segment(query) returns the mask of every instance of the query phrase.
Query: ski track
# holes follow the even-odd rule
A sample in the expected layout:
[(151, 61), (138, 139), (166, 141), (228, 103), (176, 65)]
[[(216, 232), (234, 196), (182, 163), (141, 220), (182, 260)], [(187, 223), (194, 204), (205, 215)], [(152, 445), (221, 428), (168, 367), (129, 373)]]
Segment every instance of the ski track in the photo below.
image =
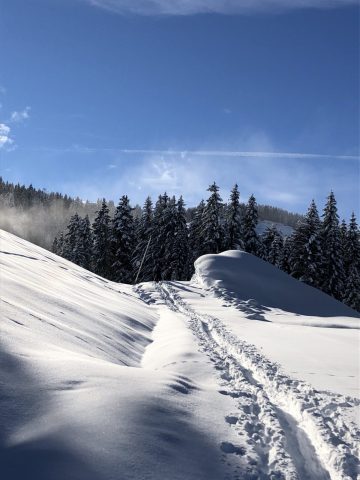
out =
[(144, 291), (140, 285), (134, 288), (136, 292), (146, 303), (157, 303), (162, 300), (169, 309), (184, 314), (203, 351), (208, 355), (220, 377), (221, 386), (219, 393), (234, 398), (235, 409), (224, 420), (235, 430), (239, 439), (239, 446), (225, 441), (219, 446), (225, 454), (234, 454), (246, 459), (246, 470), (240, 477), (245, 480), (357, 480), (359, 471), (360, 432), (354, 424), (345, 424), (341, 414), (344, 409), (359, 405), (359, 400), (327, 392), (319, 392), (303, 381), (294, 380), (283, 374), (279, 365), (272, 363), (257, 351), (256, 347), (241, 340), (230, 333), (224, 326), (220, 320), (211, 316), (198, 313), (184, 301), (170, 282), (155, 283), (153, 292)]

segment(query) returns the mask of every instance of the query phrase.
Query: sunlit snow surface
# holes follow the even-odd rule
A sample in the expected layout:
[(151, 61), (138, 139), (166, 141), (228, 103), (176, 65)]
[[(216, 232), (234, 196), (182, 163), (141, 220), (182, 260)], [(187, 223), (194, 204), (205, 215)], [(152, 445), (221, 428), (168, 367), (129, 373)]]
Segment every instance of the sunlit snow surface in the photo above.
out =
[[(306, 380), (318, 389), (326, 389), (346, 395), (359, 395), (359, 377), (360, 315), (351, 309), (327, 295), (294, 279), (271, 265), (245, 252), (230, 251), (219, 255), (208, 255), (200, 258), (196, 263), (198, 283), (207, 291), (207, 302), (200, 302), (202, 310), (220, 316), (227, 326), (240, 338), (257, 346), (272, 360), (279, 362), (285, 371), (297, 378)], [(187, 301), (196, 303), (196, 289), (193, 296)], [(219, 300), (214, 301), (211, 295)]]
[(278, 277), (281, 272), (259, 260), (238, 252), (202, 257), (197, 263), (197, 273), (192, 282), (165, 282), (161, 284), (143, 284), (133, 287), (109, 282), (13, 235), (1, 231), (0, 246), (1, 328), (0, 339), (0, 476), (6, 480), (30, 479), (47, 480), (211, 479), (356, 479), (358, 450), (358, 430), (353, 420), (358, 404), (357, 396), (359, 321), (354, 312), (326, 296), (291, 279)]

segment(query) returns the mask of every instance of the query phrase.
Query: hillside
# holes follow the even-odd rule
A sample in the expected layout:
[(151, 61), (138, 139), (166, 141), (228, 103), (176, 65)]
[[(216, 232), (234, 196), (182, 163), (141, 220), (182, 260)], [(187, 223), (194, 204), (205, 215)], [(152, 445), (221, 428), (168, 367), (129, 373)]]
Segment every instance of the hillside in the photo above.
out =
[(9, 233), (1, 232), (0, 243), (2, 313), (0, 364), (0, 465), (5, 479), (69, 480), (192, 479), (356, 479), (359, 450), (359, 431), (355, 423), (360, 403), (357, 388), (358, 367), (359, 317), (357, 313), (322, 293), (292, 279), (274, 267), (248, 254), (237, 252), (203, 256), (196, 263), (196, 274), (191, 282), (144, 283), (133, 287), (108, 281)]

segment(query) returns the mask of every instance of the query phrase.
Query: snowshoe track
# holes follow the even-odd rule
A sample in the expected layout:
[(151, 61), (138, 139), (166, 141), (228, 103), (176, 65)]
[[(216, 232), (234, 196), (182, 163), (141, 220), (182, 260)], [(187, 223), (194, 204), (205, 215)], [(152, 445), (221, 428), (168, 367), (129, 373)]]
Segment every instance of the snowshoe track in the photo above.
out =
[[(210, 357), (220, 377), (221, 387), (218, 394), (228, 395), (235, 399), (236, 407), (224, 420), (239, 434), (240, 447), (224, 441), (220, 448), (224, 453), (238, 455), (246, 460), (247, 471), (242, 474), (243, 479), (327, 480), (357, 480), (359, 471), (359, 430), (352, 424), (345, 424), (340, 415), (342, 409), (354, 406), (358, 400), (324, 392), (319, 392), (304, 382), (291, 379), (282, 373), (279, 366), (271, 362), (258, 352), (254, 346), (240, 340), (228, 331), (219, 319), (198, 313), (184, 301), (170, 282), (155, 283), (155, 296), (162, 299), (166, 306), (172, 310), (184, 314), (203, 351)], [(141, 296), (141, 287), (137, 287), (137, 293)]]

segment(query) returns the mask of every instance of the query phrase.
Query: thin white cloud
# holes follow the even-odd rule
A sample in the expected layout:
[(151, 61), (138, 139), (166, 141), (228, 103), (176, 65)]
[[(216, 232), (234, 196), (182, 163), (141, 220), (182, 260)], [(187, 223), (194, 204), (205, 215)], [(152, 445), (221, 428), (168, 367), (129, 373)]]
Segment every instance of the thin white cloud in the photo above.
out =
[(5, 87), (0, 84), (0, 95), (4, 95), (6, 94), (6, 90)]
[(329, 158), (343, 160), (359, 160), (360, 156), (350, 155), (342, 155), (322, 154), (295, 152), (277, 152), (269, 151), (271, 152), (257, 151), (235, 151), (213, 150), (186, 150), (182, 151), (178, 150), (156, 150), (134, 149), (123, 149), (119, 152), (126, 154), (136, 154), (159, 155), (168, 156), (181, 155), (183, 158), (189, 155), (191, 156), (210, 157), (244, 157), (248, 158), (252, 157), (261, 158), (297, 159), (324, 159)]
[(20, 123), (28, 119), (30, 115), (29, 113), (31, 108), (28, 105), (26, 108), (21, 111), (13, 111), (11, 114), (9, 122), (16, 123)]
[(233, 14), (247, 14), (261, 12), (267, 12), (272, 13), (290, 9), (311, 8), (326, 8), (339, 7), (358, 4), (358, 0), (83, 0), (94, 6), (100, 7), (116, 13), (123, 14), (127, 13), (141, 15), (190, 15), (204, 13)]
[(0, 123), (0, 149), (4, 148), (9, 147), (14, 143), (10, 135), (11, 131), (10, 127), (4, 123)]

